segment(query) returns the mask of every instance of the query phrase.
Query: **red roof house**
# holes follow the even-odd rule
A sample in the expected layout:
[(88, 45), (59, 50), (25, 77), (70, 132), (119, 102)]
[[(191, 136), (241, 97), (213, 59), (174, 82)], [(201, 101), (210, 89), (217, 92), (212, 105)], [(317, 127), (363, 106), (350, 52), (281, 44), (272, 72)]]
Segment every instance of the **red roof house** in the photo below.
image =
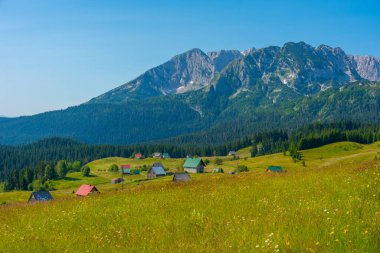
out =
[(87, 196), (95, 193), (99, 193), (98, 189), (93, 185), (89, 185), (83, 184), (85, 185), (81, 185), (79, 189), (77, 190), (75, 194), (78, 196)]
[(140, 153), (136, 153), (135, 156), (136, 159), (139, 159), (143, 158), (143, 155)]
[(121, 170), (122, 174), (131, 174), (131, 167), (128, 163), (128, 165), (121, 165)]

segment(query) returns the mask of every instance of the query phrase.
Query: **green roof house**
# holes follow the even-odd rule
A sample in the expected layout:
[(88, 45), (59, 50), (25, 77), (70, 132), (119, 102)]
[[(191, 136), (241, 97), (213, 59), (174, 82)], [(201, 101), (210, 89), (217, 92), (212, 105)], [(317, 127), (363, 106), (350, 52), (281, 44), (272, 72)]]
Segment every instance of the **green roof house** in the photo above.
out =
[(131, 173), (131, 167), (128, 163), (128, 165), (121, 165), (121, 170), (122, 174), (126, 174), (130, 175)]
[(203, 173), (204, 171), (205, 164), (201, 158), (187, 158), (183, 166), (184, 171), (188, 172), (189, 173)]
[(170, 158), (170, 155), (167, 153), (163, 153), (162, 156), (163, 160), (164, 159)]

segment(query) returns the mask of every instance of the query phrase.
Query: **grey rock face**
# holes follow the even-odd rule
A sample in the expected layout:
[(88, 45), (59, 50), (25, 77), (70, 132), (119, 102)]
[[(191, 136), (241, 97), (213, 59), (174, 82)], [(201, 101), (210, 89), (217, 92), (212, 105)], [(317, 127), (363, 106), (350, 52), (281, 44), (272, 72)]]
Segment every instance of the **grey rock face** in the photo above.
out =
[(296, 43), (290, 42), (281, 47), (269, 47), (250, 51), (238, 62), (231, 63), (228, 67), (223, 70), (214, 84), (216, 88), (224, 92), (228, 90), (233, 91), (238, 91), (242, 88), (251, 88), (258, 85), (270, 87), (277, 90), (283, 86), (290, 88), (296, 93), (302, 95), (310, 95), (327, 89), (333, 87), (338, 87), (358, 80), (365, 79), (369, 76), (376, 81), (375, 77), (378, 73), (376, 70), (376, 64), (374, 60), (363, 61), (362, 65), (357, 66), (352, 64), (352, 59), (340, 48), (334, 48), (324, 45), (319, 46), (315, 48), (303, 42)]
[(213, 63), (215, 67), (216, 72), (219, 72), (225, 67), (232, 62), (232, 61), (237, 60), (243, 57), (243, 54), (237, 50), (220, 50), (222, 51), (210, 52), (206, 54), (209, 56)]
[(376, 58), (371, 56), (349, 56), (350, 61), (362, 78), (366, 79), (370, 81), (380, 81), (380, 58)]

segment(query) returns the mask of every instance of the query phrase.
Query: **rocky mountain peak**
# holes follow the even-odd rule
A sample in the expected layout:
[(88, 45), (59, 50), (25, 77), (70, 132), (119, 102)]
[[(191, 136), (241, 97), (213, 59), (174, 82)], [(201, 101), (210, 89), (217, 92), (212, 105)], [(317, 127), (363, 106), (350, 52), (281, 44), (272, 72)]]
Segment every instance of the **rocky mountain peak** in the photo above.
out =
[(223, 50), (206, 53), (200, 49), (196, 48), (175, 56), (163, 64), (149, 70), (135, 79), (90, 101), (97, 103), (122, 103), (134, 99), (187, 92), (204, 88), (212, 83), (218, 91), (228, 93), (239, 92), (242, 88), (246, 90), (251, 88), (256, 89), (257, 84), (270, 94), (274, 89), (277, 93), (285, 89), (290, 89), (297, 94), (307, 96), (333, 87), (337, 87), (366, 78), (371, 81), (380, 81), (380, 59), (368, 56), (349, 56), (339, 47), (334, 48), (327, 45), (322, 45), (314, 47), (304, 42), (287, 42), (282, 47), (276, 46), (271, 46), (259, 49), (251, 48), (242, 52), (235, 50)]

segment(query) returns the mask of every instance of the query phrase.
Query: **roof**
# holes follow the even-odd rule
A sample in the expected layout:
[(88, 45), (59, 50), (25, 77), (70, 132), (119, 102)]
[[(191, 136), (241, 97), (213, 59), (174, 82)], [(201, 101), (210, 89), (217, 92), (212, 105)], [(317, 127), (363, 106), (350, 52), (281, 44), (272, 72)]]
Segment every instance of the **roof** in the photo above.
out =
[(33, 198), (38, 201), (48, 201), (53, 199), (49, 191), (41, 191), (39, 192), (32, 192), (31, 194), (31, 198)]
[(152, 167), (150, 171), (151, 172), (152, 172), (156, 175), (166, 175), (166, 174), (165, 170), (161, 167)]
[(191, 178), (189, 174), (187, 173), (175, 173), (173, 177), (173, 181), (187, 181), (191, 180)]
[(183, 167), (188, 168), (194, 168), (199, 167), (197, 166), (201, 163), (204, 167), (205, 165), (202, 159), (200, 158), (187, 158), (183, 166)]
[(136, 158), (141, 157), (142, 157), (142, 154), (140, 153), (136, 153), (135, 156)]
[(282, 172), (283, 170), (282, 166), (269, 166), (268, 169), (269, 171), (276, 172)]
[(80, 186), (80, 187), (75, 194), (81, 196), (85, 196), (89, 195), (92, 191), (98, 191), (96, 187), (94, 185), (90, 185), (84, 184)]
[(122, 178), (114, 178), (113, 180), (112, 178), (112, 183), (119, 183), (124, 182), (124, 179)]
[(131, 169), (129, 168), (122, 168), (122, 173), (125, 174), (130, 174), (131, 173)]
[(153, 163), (152, 167), (160, 167), (164, 168), (163, 164), (159, 162), (154, 162), (156, 163)]
[(129, 164), (125, 164), (127, 165), (121, 165), (121, 168), (124, 169), (130, 169), (131, 167), (131, 165)]

